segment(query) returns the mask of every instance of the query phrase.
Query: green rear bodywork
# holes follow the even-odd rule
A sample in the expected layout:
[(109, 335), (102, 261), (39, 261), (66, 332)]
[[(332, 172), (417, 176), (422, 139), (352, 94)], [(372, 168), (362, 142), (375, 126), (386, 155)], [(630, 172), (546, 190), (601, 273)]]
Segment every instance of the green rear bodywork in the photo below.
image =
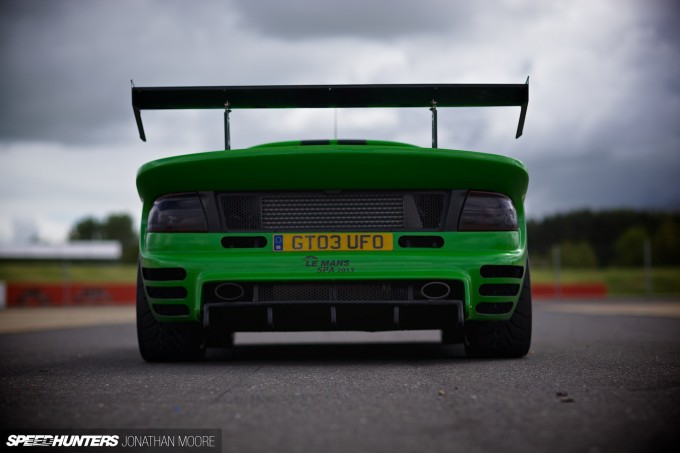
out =
[[(480, 314), (474, 309), (479, 302), (511, 301), (516, 305), (518, 297), (479, 296), (479, 288), (482, 283), (522, 283), (521, 279), (480, 277), (481, 265), (502, 265), (525, 266), (527, 261), (527, 246), (524, 204), (529, 179), (525, 166), (515, 159), (491, 154), (454, 150), (423, 148), (386, 142), (368, 142), (364, 145), (341, 145), (331, 140), (329, 145), (304, 145), (299, 142), (289, 142), (238, 150), (209, 152), (162, 159), (145, 164), (138, 172), (137, 186), (143, 205), (140, 246), (141, 267), (152, 268), (183, 267), (188, 274), (180, 284), (188, 291), (186, 299), (170, 300), (148, 299), (151, 304), (186, 304), (190, 309), (187, 317), (154, 315), (161, 321), (198, 321), (201, 317), (201, 288), (206, 281), (272, 281), (450, 279), (461, 280), (465, 286), (465, 320), (508, 320), (513, 312), (498, 315)], [(511, 198), (517, 212), (519, 230), (498, 232), (435, 232), (445, 240), (444, 247), (435, 249), (399, 248), (398, 238), (409, 232), (394, 232), (394, 250), (377, 252), (313, 252), (320, 260), (349, 260), (353, 272), (318, 272), (318, 268), (306, 266), (305, 258), (310, 252), (274, 252), (271, 247), (259, 249), (225, 249), (220, 241), (231, 233), (149, 233), (146, 228), (149, 211), (157, 197), (175, 193), (207, 191), (313, 190), (372, 189), (390, 190), (417, 189), (447, 190), (463, 189), (499, 192)], [(178, 286), (178, 282), (144, 282), (153, 286)], [(257, 233), (266, 237), (271, 245), (273, 232)]]

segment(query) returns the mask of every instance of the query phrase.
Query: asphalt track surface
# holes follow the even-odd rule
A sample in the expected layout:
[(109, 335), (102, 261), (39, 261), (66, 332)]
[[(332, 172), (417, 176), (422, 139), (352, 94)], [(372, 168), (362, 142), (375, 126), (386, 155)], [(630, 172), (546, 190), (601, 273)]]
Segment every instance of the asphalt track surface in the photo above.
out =
[(680, 451), (680, 318), (584, 310), (560, 311), (562, 304), (534, 303), (534, 339), (530, 355), (520, 360), (473, 360), (465, 358), (461, 346), (440, 346), (434, 332), (239, 335), (235, 349), (225, 352), (213, 351), (204, 363), (146, 364), (138, 355), (134, 325), (127, 323), (0, 335), (0, 419), (2, 428), (221, 428), (223, 451), (438, 452), (526, 451), (583, 452)]

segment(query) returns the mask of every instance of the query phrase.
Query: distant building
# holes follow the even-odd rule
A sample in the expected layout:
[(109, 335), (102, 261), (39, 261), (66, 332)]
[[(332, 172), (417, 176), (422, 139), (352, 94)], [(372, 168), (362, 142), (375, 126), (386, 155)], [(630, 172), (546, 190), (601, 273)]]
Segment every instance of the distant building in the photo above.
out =
[(119, 260), (122, 255), (122, 245), (117, 241), (72, 241), (64, 244), (23, 244), (19, 245), (9, 244), (0, 244), (0, 260), (60, 260), (64, 261), (77, 260), (103, 260), (110, 261)]

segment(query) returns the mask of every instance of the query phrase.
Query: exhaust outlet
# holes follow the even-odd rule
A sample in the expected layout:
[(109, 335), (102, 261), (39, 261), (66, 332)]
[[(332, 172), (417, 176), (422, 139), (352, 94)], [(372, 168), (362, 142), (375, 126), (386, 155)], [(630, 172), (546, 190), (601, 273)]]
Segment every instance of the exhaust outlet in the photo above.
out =
[(217, 297), (223, 300), (228, 301), (235, 301), (240, 299), (244, 296), (245, 292), (244, 288), (240, 285), (236, 283), (223, 283), (216, 287), (214, 292)]
[(438, 300), (446, 298), (451, 292), (451, 288), (447, 283), (441, 282), (431, 282), (424, 284), (421, 288), (421, 292), (423, 296), (427, 299), (432, 300)]

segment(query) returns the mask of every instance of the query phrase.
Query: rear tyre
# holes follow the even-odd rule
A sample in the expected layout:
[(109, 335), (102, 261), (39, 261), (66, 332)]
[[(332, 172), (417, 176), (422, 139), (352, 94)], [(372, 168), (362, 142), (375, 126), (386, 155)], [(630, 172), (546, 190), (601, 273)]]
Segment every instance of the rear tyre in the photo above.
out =
[(205, 342), (206, 346), (209, 347), (221, 348), (226, 349), (234, 347), (234, 341), (235, 333), (230, 331), (221, 332), (221, 331), (216, 332), (208, 330), (206, 333)]
[(454, 344), (459, 344), (464, 343), (464, 332), (459, 329), (443, 329), (441, 332), (441, 339), (442, 343), (447, 345)]
[(466, 354), (470, 357), (480, 357), (515, 358), (524, 356), (528, 353), (531, 342), (532, 320), (532, 303), (529, 265), (527, 264), (525, 277), (518, 302), (514, 312), (510, 319), (506, 321), (471, 321), (466, 323), (464, 331)]
[(150, 362), (194, 361), (203, 359), (205, 353), (203, 329), (199, 322), (160, 322), (155, 319), (152, 313), (144, 290), (140, 266), (138, 270), (136, 299), (137, 330), (139, 350), (143, 359)]

